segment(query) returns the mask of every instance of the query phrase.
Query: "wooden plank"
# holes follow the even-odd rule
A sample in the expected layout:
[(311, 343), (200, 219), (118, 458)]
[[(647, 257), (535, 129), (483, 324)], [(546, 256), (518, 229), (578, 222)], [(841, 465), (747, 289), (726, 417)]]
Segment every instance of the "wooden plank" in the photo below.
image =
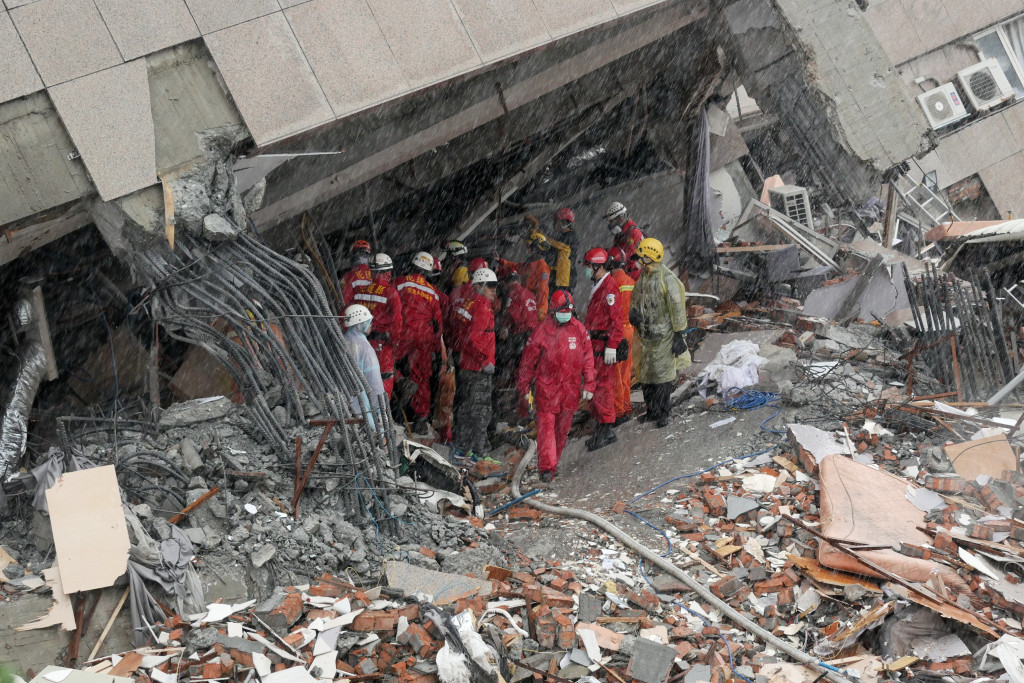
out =
[(0, 266), (13, 261), (23, 255), (48, 244), (89, 224), (92, 220), (88, 213), (79, 206), (56, 218), (9, 231), (9, 236), (0, 237)]
[(135, 651), (130, 651), (105, 675), (116, 676), (129, 676), (137, 670), (143, 661), (143, 655)]

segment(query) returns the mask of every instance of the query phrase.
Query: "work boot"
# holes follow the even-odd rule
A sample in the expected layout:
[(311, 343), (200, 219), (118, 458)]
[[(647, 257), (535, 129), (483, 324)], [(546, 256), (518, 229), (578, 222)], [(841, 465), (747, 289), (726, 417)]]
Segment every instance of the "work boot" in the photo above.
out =
[(430, 431), (429, 427), (429, 423), (426, 417), (417, 417), (412, 425), (412, 433), (418, 435), (428, 435)]
[(614, 427), (617, 427), (631, 420), (633, 416), (632, 412), (628, 412), (630, 413), (625, 413), (617, 417), (614, 423)]
[(557, 474), (557, 471), (551, 471), (545, 470), (541, 471), (539, 479), (543, 483), (551, 483)]
[(656, 428), (663, 428), (668, 425), (670, 420), (667, 414), (658, 418), (656, 422)]
[(606, 423), (598, 423), (597, 428), (592, 438), (587, 441), (588, 451), (595, 451), (617, 441), (617, 437), (612, 430), (612, 424)]

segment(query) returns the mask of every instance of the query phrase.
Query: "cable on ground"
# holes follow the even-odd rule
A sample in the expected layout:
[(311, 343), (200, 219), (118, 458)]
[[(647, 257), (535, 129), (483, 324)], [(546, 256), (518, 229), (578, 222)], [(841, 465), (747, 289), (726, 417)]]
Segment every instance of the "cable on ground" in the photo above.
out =
[[(652, 551), (609, 520), (586, 510), (549, 505), (532, 498), (525, 500), (525, 504), (546, 513), (586, 521), (605, 531), (660, 569), (682, 582), (697, 594), (700, 599), (711, 604), (735, 624), (757, 638), (790, 657), (797, 662), (814, 667), (833, 683), (852, 683), (848, 677), (821, 662), (816, 658), (773, 634), (714, 594), (709, 588), (671, 562)], [(520, 482), (528, 466), (536, 458), (536, 442), (531, 441), (529, 449), (515, 469), (511, 484), (513, 497), (521, 496)]]

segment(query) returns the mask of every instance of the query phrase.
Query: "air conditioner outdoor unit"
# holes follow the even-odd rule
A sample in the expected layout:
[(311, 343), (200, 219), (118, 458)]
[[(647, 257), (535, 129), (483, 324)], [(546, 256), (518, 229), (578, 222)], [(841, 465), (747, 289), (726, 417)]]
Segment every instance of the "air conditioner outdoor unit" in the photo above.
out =
[(811, 215), (811, 207), (807, 190), (803, 187), (784, 185), (769, 190), (771, 208), (785, 215), (791, 219), (813, 230), (813, 223)]
[(969, 115), (954, 84), (946, 83), (917, 97), (917, 101), (924, 111), (931, 127), (936, 130), (943, 127), (964, 119)]
[(984, 112), (1014, 97), (1014, 92), (996, 59), (989, 59), (958, 72), (957, 78), (975, 112)]

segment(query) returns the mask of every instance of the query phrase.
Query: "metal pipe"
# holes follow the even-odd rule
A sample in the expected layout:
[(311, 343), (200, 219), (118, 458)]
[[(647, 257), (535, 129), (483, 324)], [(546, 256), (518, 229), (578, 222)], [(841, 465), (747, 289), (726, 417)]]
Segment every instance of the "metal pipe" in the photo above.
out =
[[(529, 498), (525, 503), (546, 513), (588, 521), (602, 529), (642, 556), (646, 560), (685, 584), (703, 600), (714, 606), (739, 627), (800, 663), (816, 668), (832, 683), (852, 683), (849, 679), (836, 672), (833, 667), (826, 666), (816, 658), (774, 635), (718, 597), (709, 589), (690, 575), (648, 548), (608, 520), (588, 511), (572, 508), (551, 506)], [(516, 468), (512, 481), (512, 495), (520, 498), (519, 484), (527, 466), (536, 454), (536, 443), (531, 440), (529, 449)]]
[(1007, 384), (987, 400), (987, 405), (991, 407), (996, 405), (1003, 401), (1005, 398), (1024, 382), (1024, 371), (1022, 371)]

